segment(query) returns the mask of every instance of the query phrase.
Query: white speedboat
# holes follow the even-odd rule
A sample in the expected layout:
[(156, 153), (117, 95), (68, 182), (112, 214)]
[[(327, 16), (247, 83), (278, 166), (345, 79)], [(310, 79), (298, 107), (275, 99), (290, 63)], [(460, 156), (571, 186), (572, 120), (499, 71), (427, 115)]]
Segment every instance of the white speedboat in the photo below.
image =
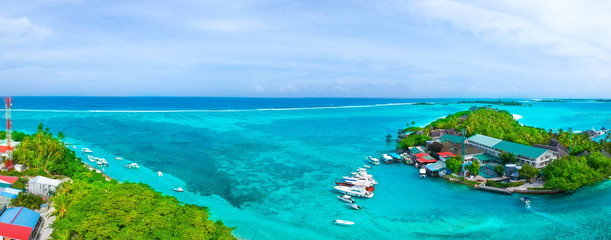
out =
[(92, 153), (93, 151), (88, 148), (82, 148), (82, 153)]
[(366, 170), (368, 169), (364, 168), (359, 167), (358, 169), (357, 167), (357, 171), (366, 173), (368, 171)]
[(339, 192), (348, 195), (358, 197), (369, 198), (373, 197), (374, 194), (372, 192), (366, 191), (365, 187), (357, 186), (334, 186), (334, 189)]
[(74, 148), (72, 149), (77, 149), (77, 147), (75, 146), (71, 146)]
[(161, 171), (158, 171), (158, 175), (159, 177), (163, 177), (163, 175)]
[(339, 200), (340, 199), (342, 201), (349, 203), (355, 203), (355, 200), (350, 197), (352, 196), (346, 195), (340, 195), (342, 196), (337, 196)]
[(174, 188), (171, 190), (178, 192), (184, 192), (184, 190), (180, 187), (176, 188)]
[(422, 178), (426, 177), (426, 170), (424, 168), (420, 168), (419, 171), (420, 177)]
[(133, 168), (138, 169), (139, 167), (140, 166), (136, 163), (129, 163), (131, 164), (126, 164), (125, 167), (128, 168)]
[(371, 163), (372, 164), (377, 165), (381, 164), (380, 163), (379, 159), (376, 158), (371, 156), (367, 156), (369, 157), (366, 157), (367, 161)]
[(122, 158), (121, 157), (117, 157), (114, 159), (118, 160), (122, 160)]
[(351, 208), (355, 210), (360, 210), (361, 208), (360, 206), (354, 203), (347, 203), (346, 205)]
[(367, 165), (363, 165), (365, 168), (369, 169), (373, 168), (371, 166)]
[(355, 224), (354, 222), (345, 220), (343, 220), (337, 219), (333, 221), (334, 224), (344, 226), (350, 226)]

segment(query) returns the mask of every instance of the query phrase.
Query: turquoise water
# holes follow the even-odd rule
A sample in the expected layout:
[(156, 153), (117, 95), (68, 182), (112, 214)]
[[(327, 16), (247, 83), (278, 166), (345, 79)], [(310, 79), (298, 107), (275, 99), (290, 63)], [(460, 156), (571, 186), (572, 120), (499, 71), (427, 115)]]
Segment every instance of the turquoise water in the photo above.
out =
[[(274, 105), (272, 101), (230, 107), (220, 104), (203, 104), (171, 99), (182, 106), (172, 110), (172, 103), (157, 109), (151, 100), (141, 99), (129, 106), (116, 103), (86, 109), (87, 101), (100, 102), (78, 97), (78, 107), (71, 107), (69, 101), (53, 105), (54, 98), (25, 99), (28, 105), (19, 105), (18, 97), (15, 101), (14, 124), (16, 129), (33, 132), (40, 121), (55, 131), (62, 131), (69, 136), (68, 142), (93, 149), (93, 155), (108, 159), (111, 166), (104, 169), (106, 174), (121, 181), (141, 181), (164, 193), (176, 196), (181, 201), (208, 206), (214, 219), (221, 219), (229, 226), (236, 226), (235, 235), (243, 239), (343, 239), (357, 237), (363, 239), (604, 239), (611, 238), (610, 222), (611, 216), (611, 187), (609, 182), (582, 189), (571, 195), (533, 196), (530, 210), (518, 201), (519, 195), (507, 196), (472, 190), (467, 186), (452, 184), (439, 179), (419, 179), (416, 169), (402, 164), (376, 166), (370, 171), (379, 183), (372, 199), (356, 199), (363, 209), (355, 212), (336, 199), (332, 188), (335, 178), (348, 174), (364, 164), (364, 157), (390, 150), (395, 146), (384, 143), (386, 134), (394, 134), (412, 120), (421, 125), (456, 111), (468, 109), (471, 105), (450, 104), (440, 105), (378, 104), (411, 101), (407, 100), (343, 101), (323, 100), (304, 103), (284, 102), (282, 106)], [(611, 103), (570, 102), (566, 103), (535, 103), (529, 107), (502, 107), (523, 117), (519, 122), (554, 129), (572, 126), (574, 130), (598, 129), (602, 126), (611, 127)], [(331, 221), (338, 218), (357, 222), (351, 227), (334, 226)], [(131, 162), (140, 163), (141, 169), (127, 169), (122, 166)], [(180, 186), (186, 189), (184, 193), (172, 192), (171, 188)], [(158, 177), (156, 171), (163, 171), (164, 177)], [(231, 104), (239, 104), (240, 100), (232, 99)], [(115, 156), (121, 156), (125, 160), (114, 160)]]

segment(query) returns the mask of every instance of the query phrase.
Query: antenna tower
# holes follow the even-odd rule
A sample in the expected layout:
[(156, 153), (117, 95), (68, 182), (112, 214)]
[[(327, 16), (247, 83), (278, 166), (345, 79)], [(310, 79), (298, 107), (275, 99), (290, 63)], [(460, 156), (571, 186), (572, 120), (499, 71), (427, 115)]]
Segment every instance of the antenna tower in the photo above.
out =
[(7, 156), (5, 162), (5, 166), (9, 169), (13, 168), (12, 167), (13, 162), (12, 149), (12, 137), (11, 133), (12, 129), (11, 112), (12, 102), (12, 97), (6, 97), (5, 100), (5, 108), (6, 128)]

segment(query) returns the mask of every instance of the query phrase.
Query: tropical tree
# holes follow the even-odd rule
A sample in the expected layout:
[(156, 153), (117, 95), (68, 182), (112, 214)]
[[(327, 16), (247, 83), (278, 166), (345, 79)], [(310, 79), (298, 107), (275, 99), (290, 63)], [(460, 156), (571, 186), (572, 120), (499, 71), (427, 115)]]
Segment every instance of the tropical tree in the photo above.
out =
[(528, 164), (524, 164), (526, 165), (522, 165), (521, 169), (518, 170), (519, 175), (526, 178), (529, 181), (541, 172), (540, 170)]
[(469, 170), (470, 173), (474, 175), (478, 175), (480, 170), (480, 165), (479, 161), (474, 159), (471, 164), (466, 166), (467, 170)]
[(500, 165), (496, 165), (494, 168), (495, 173), (500, 177), (502, 177), (504, 174), (504, 166)]
[(446, 167), (450, 170), (455, 173), (459, 173), (461, 171), (462, 167), (462, 156), (455, 156), (457, 157), (453, 157), (446, 160)]
[(517, 159), (513, 153), (509, 152), (502, 152), (499, 156), (500, 160), (501, 158), (502, 165), (508, 164), (511, 163), (516, 163), (517, 161)]

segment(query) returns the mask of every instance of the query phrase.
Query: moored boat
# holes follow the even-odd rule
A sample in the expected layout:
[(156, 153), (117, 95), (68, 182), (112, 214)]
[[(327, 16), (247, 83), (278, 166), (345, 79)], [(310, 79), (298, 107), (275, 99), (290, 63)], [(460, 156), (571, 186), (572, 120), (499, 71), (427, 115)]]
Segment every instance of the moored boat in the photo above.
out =
[(171, 190), (178, 192), (184, 192), (184, 190), (180, 187), (176, 188), (174, 188)]
[(354, 203), (347, 203), (346, 205), (351, 208), (357, 210), (361, 209), (362, 208), (358, 205)]
[(373, 187), (373, 183), (370, 182), (365, 180), (357, 180), (353, 181), (353, 180), (344, 179), (344, 181), (339, 181), (339, 183), (336, 179), (336, 185), (339, 186), (345, 186), (349, 187), (353, 186), (364, 187), (366, 191), (373, 192), (375, 189), (375, 187)]
[(339, 195), (341, 196), (337, 196), (339, 200), (349, 203), (355, 203), (355, 200), (350, 197), (352, 196), (346, 195)]
[(85, 153), (83, 154), (88, 153), (93, 153), (93, 151), (88, 148), (82, 148), (82, 153)]
[(356, 186), (350, 186), (352, 187), (344, 186), (334, 186), (334, 189), (339, 192), (343, 193), (347, 195), (358, 197), (369, 198), (373, 197), (374, 193), (367, 191), (364, 187)]
[(426, 177), (426, 170), (424, 168), (420, 168), (419, 171), (420, 177), (422, 178)]
[(159, 177), (163, 177), (163, 175), (161, 171), (158, 171), (158, 175)]
[(381, 158), (383, 162), (387, 163), (391, 163), (393, 162), (393, 158), (390, 155), (386, 154), (382, 154), (382, 157)]
[(379, 159), (376, 158), (371, 156), (367, 156), (369, 157), (366, 157), (367, 161), (371, 163), (372, 164), (377, 165), (381, 164), (380, 163)]
[(363, 165), (365, 168), (369, 169), (373, 168), (371, 166), (367, 165)]
[(333, 221), (334, 224), (344, 226), (350, 226), (355, 224), (354, 222), (345, 220), (337, 219)]
[(114, 159), (118, 160), (122, 160), (122, 158), (121, 157), (117, 157)]

